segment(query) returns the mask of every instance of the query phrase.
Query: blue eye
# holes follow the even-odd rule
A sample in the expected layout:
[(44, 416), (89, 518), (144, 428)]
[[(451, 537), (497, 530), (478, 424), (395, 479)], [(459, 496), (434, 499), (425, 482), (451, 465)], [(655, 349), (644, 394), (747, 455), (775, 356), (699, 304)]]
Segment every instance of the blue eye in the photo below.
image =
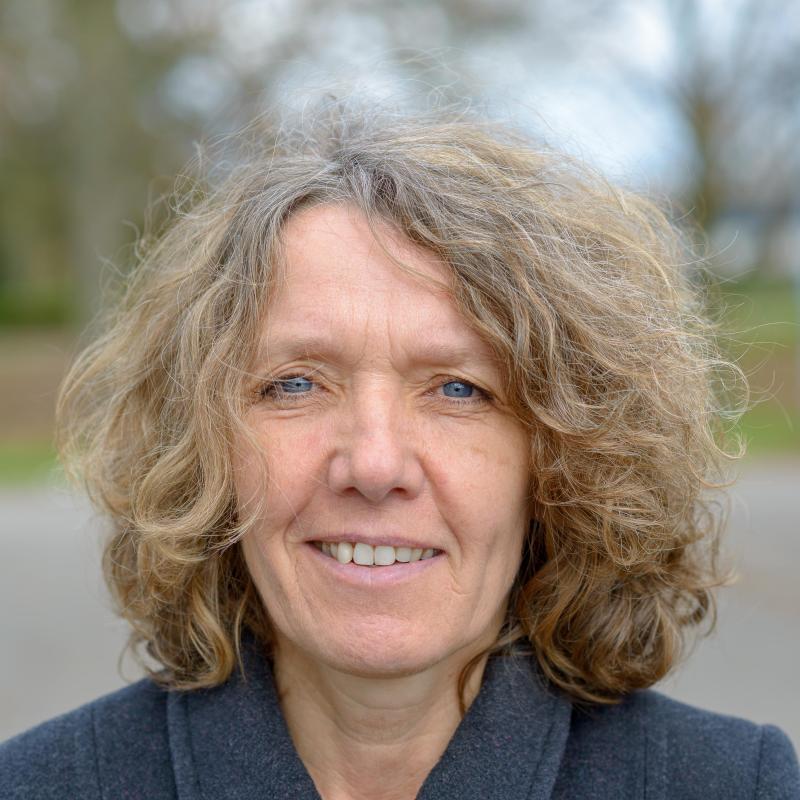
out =
[(284, 378), (279, 378), (271, 381), (261, 389), (261, 396), (267, 398), (271, 398), (275, 400), (309, 393), (313, 391), (314, 383), (313, 381), (303, 376), (289, 376)]
[[(292, 375), (281, 378), (277, 378), (270, 381), (260, 390), (261, 397), (277, 402), (290, 402), (294, 399), (300, 400), (303, 395), (316, 395), (317, 384), (314, 380), (302, 375)], [(485, 391), (466, 381), (460, 380), (449, 380), (439, 386), (444, 396), (451, 399), (474, 402), (483, 402), (490, 398)]]
[(460, 381), (449, 381), (442, 386), (446, 396), (454, 398), (468, 398), (472, 397), (476, 387), (468, 383)]
[(297, 376), (278, 380), (273, 383), (282, 393), (293, 394), (303, 393), (310, 390), (313, 384), (309, 379), (301, 376)]

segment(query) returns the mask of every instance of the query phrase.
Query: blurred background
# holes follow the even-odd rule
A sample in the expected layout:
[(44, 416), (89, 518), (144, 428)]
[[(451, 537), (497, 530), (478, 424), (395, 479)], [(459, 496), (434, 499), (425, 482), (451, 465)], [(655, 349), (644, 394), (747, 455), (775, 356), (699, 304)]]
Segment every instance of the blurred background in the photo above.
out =
[[(129, 269), (140, 232), (159, 223), (159, 208), (146, 215), (201, 145), (236, 129), (254, 113), (278, 106), (300, 107), (329, 88), (415, 107), (434, 101), (466, 100), (595, 165), (613, 179), (659, 199), (709, 254), (705, 269), (694, 269), (728, 332), (727, 349), (751, 378), (753, 407), (738, 425), (750, 448), (736, 489), (730, 491), (729, 556), (738, 564), (740, 583), (723, 594), (719, 629), (661, 689), (697, 705), (780, 725), (800, 744), (800, 586), (793, 565), (800, 565), (800, 95), (800, 17), (792, 0), (178, 0), (3, 0), (0, 13), (0, 636), (0, 739), (123, 684), (116, 662), (125, 632), (109, 611), (98, 570), (102, 524), (59, 477), (51, 444), (54, 396), (82, 333), (101, 308), (104, 288)], [(138, 677), (136, 666), (123, 662), (124, 676)]]

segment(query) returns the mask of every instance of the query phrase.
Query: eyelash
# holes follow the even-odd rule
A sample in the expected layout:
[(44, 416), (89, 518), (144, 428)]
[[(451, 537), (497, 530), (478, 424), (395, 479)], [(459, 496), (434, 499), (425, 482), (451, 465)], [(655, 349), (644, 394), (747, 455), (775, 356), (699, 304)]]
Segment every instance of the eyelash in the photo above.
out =
[[(306, 374), (297, 373), (279, 377), (269, 381), (259, 389), (258, 394), (261, 399), (270, 399), (281, 404), (292, 404), (312, 393), (286, 393), (280, 394), (279, 384), (299, 378), (313, 382), (312, 378)], [(455, 376), (448, 376), (434, 387), (439, 389), (450, 383), (460, 383), (475, 390), (478, 396), (469, 398), (450, 398), (440, 397), (439, 399), (448, 400), (449, 404), (467, 406), (487, 403), (493, 401), (493, 397), (487, 390), (483, 389), (474, 383)]]

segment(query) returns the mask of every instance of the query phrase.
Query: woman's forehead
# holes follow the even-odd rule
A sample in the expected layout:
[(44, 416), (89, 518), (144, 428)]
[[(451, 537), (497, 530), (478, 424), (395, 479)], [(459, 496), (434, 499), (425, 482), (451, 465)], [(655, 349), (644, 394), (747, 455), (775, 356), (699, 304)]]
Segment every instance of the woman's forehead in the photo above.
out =
[[(279, 286), (296, 283), (330, 283), (356, 286), (368, 283), (372, 289), (379, 290), (382, 284), (390, 290), (396, 290), (398, 282), (407, 283), (407, 291), (441, 292), (449, 297), (452, 284), (452, 273), (445, 263), (433, 252), (413, 242), (388, 221), (377, 219), (370, 222), (357, 207), (347, 204), (324, 204), (303, 209), (291, 215), (284, 224), (281, 237), (283, 244), (283, 257), (278, 265)], [(406, 269), (393, 262), (392, 257), (401, 263)], [(415, 279), (412, 270), (420, 275)]]
[[(433, 253), (418, 246), (388, 228), (383, 242), (390, 254), (380, 247), (361, 212), (347, 206), (319, 206), (299, 212), (287, 222), (284, 232), (284, 256), (276, 292), (270, 302), (261, 336), (261, 351), (272, 360), (303, 356), (340, 354), (360, 343), (381, 347), (381, 342), (418, 362), (456, 365), (474, 361), (495, 362), (492, 351), (457, 307), (449, 288), (452, 278), (449, 268)], [(418, 278), (393, 261), (392, 256), (420, 274)]]

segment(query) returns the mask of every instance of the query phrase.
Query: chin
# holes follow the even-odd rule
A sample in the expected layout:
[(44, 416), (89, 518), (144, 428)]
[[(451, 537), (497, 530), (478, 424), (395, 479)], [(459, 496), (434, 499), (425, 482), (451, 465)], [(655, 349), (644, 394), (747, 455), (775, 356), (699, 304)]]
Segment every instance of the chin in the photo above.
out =
[(320, 642), (314, 649), (317, 658), (337, 670), (361, 677), (378, 678), (401, 677), (425, 671), (448, 657), (453, 651), (442, 639), (425, 634), (410, 635), (386, 634), (377, 630), (370, 633), (361, 632), (343, 640), (326, 638), (325, 642)]

